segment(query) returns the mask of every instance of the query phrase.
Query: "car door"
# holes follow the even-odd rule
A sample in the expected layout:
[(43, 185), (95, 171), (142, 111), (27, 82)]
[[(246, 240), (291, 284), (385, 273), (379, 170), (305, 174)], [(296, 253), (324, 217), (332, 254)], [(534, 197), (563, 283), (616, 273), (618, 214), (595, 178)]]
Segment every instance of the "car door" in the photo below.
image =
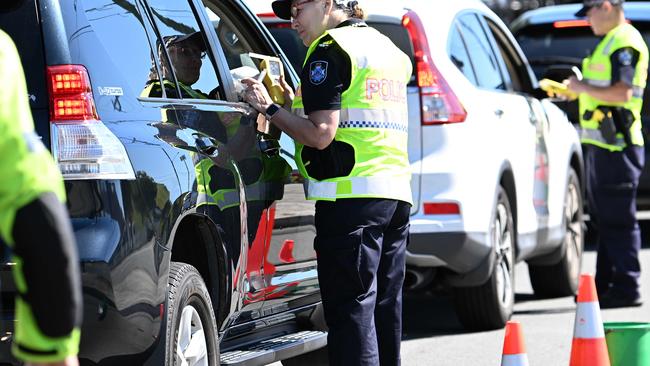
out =
[(487, 24), (483, 14), (476, 12), (468, 12), (459, 16), (457, 24), (467, 47), (468, 54), (475, 71), (476, 81), (481, 93), (480, 97), (484, 102), (486, 119), (495, 121), (489, 127), (485, 137), (489, 142), (489, 148), (492, 153), (503, 157), (505, 164), (509, 164), (514, 174), (516, 189), (516, 202), (511, 202), (517, 211), (517, 229), (520, 235), (518, 244), (526, 246), (534, 239), (534, 234), (537, 224), (532, 206), (536, 128), (531, 119), (530, 103), (525, 96), (513, 92), (511, 78), (504, 66), (505, 63), (494, 39), (491, 28)]
[(506, 84), (506, 91), (502, 98), (508, 102), (508, 123), (516, 136), (512, 141), (513, 148), (509, 156), (512, 161), (517, 189), (518, 228), (519, 234), (518, 243), (519, 255), (524, 255), (536, 246), (540, 229), (547, 226), (548, 214), (548, 200), (549, 156), (546, 142), (548, 134), (548, 121), (540, 102), (527, 93), (531, 88), (530, 74), (525, 63), (508, 36), (509, 31), (488, 16), (483, 16), (482, 21)]
[[(197, 211), (211, 218), (217, 225), (222, 243), (214, 243), (225, 247), (230, 261), (225, 267), (230, 269), (228, 285), (232, 288), (229, 313), (236, 315), (224, 322), (223, 326), (244, 322), (259, 317), (264, 292), (260, 257), (249, 256), (249, 251), (257, 236), (264, 236), (263, 225), (259, 225), (263, 212), (264, 201), (246, 194), (247, 188), (258, 182), (263, 170), (256, 138), (254, 117), (246, 106), (233, 102), (229, 88), (223, 84), (231, 76), (220, 72), (228, 69), (218, 40), (211, 25), (200, 16), (203, 12), (203, 4), (190, 0), (147, 0), (149, 12), (158, 39), (155, 49), (164, 82), (161, 88), (176, 119), (172, 125), (182, 126), (179, 137), (201, 153), (194, 153), (192, 161), (197, 177)], [(177, 38), (190, 36), (197, 37), (191, 43), (174, 43)], [(196, 53), (205, 48), (205, 53)]]
[[(262, 315), (271, 315), (319, 301), (319, 294), (316, 267), (316, 254), (313, 249), (315, 202), (305, 200), (303, 181), (298, 171), (293, 154), (295, 147), (292, 139), (261, 118), (258, 128), (258, 140), (264, 145), (262, 149), (270, 148), (274, 150), (272, 154), (264, 154), (264, 161), (269, 181), (269, 192), (274, 192), (273, 197), (276, 201), (265, 206), (263, 216), (266, 222), (260, 222), (260, 226), (265, 225), (264, 248), (258, 251), (260, 240), (259, 236), (254, 244), (254, 255), (261, 258), (265, 295)], [(223, 45), (223, 49), (230, 69), (235, 80), (252, 61), (244, 56), (249, 51), (269, 55), (277, 55), (280, 50), (268, 48), (269, 37), (264, 43), (260, 40), (271, 35), (259, 31), (259, 27), (265, 27), (260, 21), (256, 24), (246, 23), (242, 17), (235, 21), (232, 17), (230, 22), (222, 22), (215, 26), (217, 35)], [(283, 62), (286, 78), (290, 84), (297, 85), (297, 76), (291, 65), (284, 56), (279, 55)], [(209, 8), (207, 12), (212, 20), (215, 16), (210, 14), (213, 7), (210, 2), (206, 2)], [(275, 144), (279, 138), (279, 146)]]

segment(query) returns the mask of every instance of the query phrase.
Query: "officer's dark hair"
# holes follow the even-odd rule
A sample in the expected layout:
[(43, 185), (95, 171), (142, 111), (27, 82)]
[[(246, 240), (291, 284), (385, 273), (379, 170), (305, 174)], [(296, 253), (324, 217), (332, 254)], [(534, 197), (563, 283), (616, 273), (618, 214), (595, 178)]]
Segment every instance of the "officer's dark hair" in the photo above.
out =
[(348, 2), (347, 5), (339, 5), (335, 3), (335, 5), (339, 9), (343, 10), (349, 17), (354, 18), (361, 19), (365, 19), (365, 13), (361, 7), (358, 3), (358, 2), (353, 0)]

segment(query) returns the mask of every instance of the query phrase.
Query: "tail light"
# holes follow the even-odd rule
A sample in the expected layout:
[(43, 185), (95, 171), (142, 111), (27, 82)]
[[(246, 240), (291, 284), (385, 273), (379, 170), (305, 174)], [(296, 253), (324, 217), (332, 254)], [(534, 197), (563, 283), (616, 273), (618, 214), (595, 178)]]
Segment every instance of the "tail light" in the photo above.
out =
[(584, 20), (580, 19), (582, 20), (574, 20), (556, 21), (553, 23), (553, 27), (556, 28), (565, 28), (584, 27), (588, 27), (590, 26), (590, 22), (588, 20)]
[(60, 65), (47, 67), (48, 88), (50, 100), (50, 120), (52, 153), (65, 179), (135, 179), (135, 175), (125, 149), (117, 137), (100, 121), (96, 111), (92, 90), (87, 71), (83, 65)]
[(442, 75), (435, 66), (432, 61), (427, 38), (421, 21), (418, 15), (414, 11), (409, 11), (402, 17), (402, 23), (409, 33), (414, 48), (416, 75), (417, 82), (420, 90), (421, 108), (421, 124), (426, 125), (464, 122), (466, 118), (467, 114), (464, 108)]
[(436, 203), (429, 202), (425, 202), (423, 205), (425, 215), (460, 215), (460, 209), (458, 203), (454, 202), (434, 202)]
[[(571, 20), (555, 21), (553, 24), (553, 28), (560, 29), (567, 28), (590, 27), (591, 23), (587, 20), (583, 19), (579, 19), (577, 20)], [(633, 23), (628, 19), (624, 20), (629, 24)]]

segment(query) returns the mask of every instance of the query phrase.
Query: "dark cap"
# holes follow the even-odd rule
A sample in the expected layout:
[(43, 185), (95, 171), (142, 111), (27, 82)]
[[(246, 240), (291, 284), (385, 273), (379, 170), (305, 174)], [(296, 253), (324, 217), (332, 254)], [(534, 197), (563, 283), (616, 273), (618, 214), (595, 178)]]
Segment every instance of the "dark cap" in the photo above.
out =
[(586, 16), (588, 11), (593, 7), (598, 6), (602, 4), (606, 1), (608, 1), (613, 5), (618, 5), (622, 4), (625, 0), (583, 0), (583, 6), (579, 11), (574, 14), (577, 17), (584, 17)]
[(187, 42), (193, 44), (202, 51), (206, 51), (206, 46), (201, 35), (201, 32), (196, 32), (185, 35), (180, 35), (164, 36), (163, 39), (166, 48), (171, 45), (183, 42)]
[[(273, 11), (277, 17), (282, 19), (289, 20), (291, 19), (291, 10), (292, 2), (300, 3), (305, 0), (277, 0), (272, 2), (272, 7)], [(340, 7), (344, 7), (348, 0), (333, 0), (334, 3)]]

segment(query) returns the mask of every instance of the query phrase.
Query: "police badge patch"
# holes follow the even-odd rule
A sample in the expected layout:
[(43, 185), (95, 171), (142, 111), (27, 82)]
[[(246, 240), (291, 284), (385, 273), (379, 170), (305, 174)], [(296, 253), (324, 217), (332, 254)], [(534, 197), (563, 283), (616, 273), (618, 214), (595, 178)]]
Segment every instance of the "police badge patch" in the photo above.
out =
[(624, 66), (630, 66), (632, 62), (632, 58), (633, 58), (631, 51), (627, 49), (623, 49), (625, 50), (620, 51), (618, 57), (620, 63)]
[(327, 72), (328, 62), (324, 61), (313, 61), (310, 65), (310, 69), (309, 73), (310, 77), (310, 81), (313, 85), (317, 85), (321, 84), (325, 80), (327, 76)]

